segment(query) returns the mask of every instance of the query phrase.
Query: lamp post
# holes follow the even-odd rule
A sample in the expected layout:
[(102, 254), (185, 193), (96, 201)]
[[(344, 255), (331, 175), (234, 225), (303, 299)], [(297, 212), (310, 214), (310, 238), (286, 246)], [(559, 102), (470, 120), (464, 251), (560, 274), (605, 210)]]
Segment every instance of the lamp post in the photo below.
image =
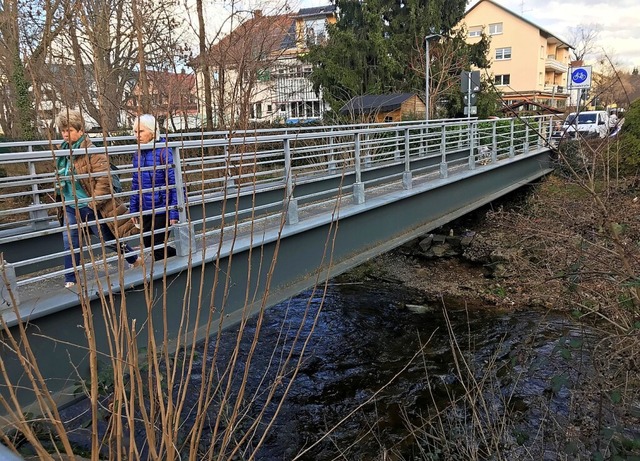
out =
[(436, 37), (441, 37), (441, 34), (432, 33), (426, 36), (425, 39), (425, 102), (426, 106), (425, 111), (425, 121), (429, 121), (429, 75), (430, 61), (429, 44), (429, 40)]

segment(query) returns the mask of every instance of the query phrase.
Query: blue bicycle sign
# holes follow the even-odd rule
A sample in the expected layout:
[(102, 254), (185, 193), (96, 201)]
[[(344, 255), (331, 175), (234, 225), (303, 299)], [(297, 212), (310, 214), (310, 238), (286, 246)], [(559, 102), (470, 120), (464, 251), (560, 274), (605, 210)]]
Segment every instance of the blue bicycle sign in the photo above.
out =
[(571, 70), (570, 77), (569, 88), (574, 89), (581, 89), (579, 88), (587, 89), (591, 87), (591, 66), (583, 66)]

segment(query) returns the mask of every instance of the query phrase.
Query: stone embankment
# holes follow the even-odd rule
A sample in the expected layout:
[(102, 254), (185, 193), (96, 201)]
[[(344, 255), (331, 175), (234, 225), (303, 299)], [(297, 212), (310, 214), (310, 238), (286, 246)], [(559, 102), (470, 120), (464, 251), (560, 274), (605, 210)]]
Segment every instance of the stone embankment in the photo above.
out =
[(424, 292), (427, 301), (435, 301), (442, 298), (461, 302), (484, 303), (495, 305), (511, 305), (523, 303), (546, 304), (540, 299), (534, 300), (530, 297), (518, 299), (508, 295), (506, 285), (510, 285), (509, 281), (518, 276), (518, 261), (522, 256), (517, 249), (503, 247), (500, 235), (488, 235), (480, 231), (464, 230), (457, 232), (452, 229), (447, 233), (429, 233), (407, 243), (396, 250), (381, 256), (370, 263), (376, 268), (371, 273), (382, 273), (384, 277), (396, 280)]

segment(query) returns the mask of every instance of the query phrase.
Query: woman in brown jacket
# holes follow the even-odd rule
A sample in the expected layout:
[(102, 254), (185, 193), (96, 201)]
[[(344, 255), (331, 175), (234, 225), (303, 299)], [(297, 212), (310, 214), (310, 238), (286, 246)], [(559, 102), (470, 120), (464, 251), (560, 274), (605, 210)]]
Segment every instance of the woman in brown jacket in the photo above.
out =
[[(129, 235), (136, 229), (130, 218), (118, 219), (118, 217), (128, 212), (126, 206), (114, 195), (109, 173), (110, 163), (106, 153), (97, 153), (89, 154), (86, 150), (94, 145), (84, 132), (84, 121), (79, 111), (67, 110), (58, 115), (56, 122), (64, 140), (60, 148), (69, 150), (69, 155), (56, 158), (56, 164), (59, 181), (57, 191), (63, 201), (64, 221), (67, 225), (67, 230), (63, 234), (63, 245), (67, 253), (64, 258), (65, 269), (73, 269), (65, 274), (65, 287), (69, 288), (77, 283), (75, 268), (78, 264), (78, 254), (81, 247), (78, 229), (69, 227), (80, 222), (88, 225), (91, 232), (103, 241), (116, 240)], [(125, 259), (134, 266), (139, 266), (142, 261), (137, 255), (131, 254)], [(123, 241), (120, 245), (120, 252), (131, 253), (132, 249)], [(115, 218), (100, 225), (100, 230), (94, 221), (104, 218)], [(109, 247), (118, 252), (116, 244)], [(89, 175), (86, 177), (75, 178), (81, 175)]]

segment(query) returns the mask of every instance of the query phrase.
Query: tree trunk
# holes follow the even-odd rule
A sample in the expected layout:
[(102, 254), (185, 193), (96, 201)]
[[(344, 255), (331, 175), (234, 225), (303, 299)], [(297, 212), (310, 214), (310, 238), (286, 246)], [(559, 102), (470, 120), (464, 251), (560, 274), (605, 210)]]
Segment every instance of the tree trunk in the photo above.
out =
[(213, 117), (212, 104), (211, 83), (211, 79), (209, 63), (207, 50), (205, 30), (205, 23), (203, 11), (203, 0), (197, 0), (197, 11), (199, 26), (199, 45), (200, 63), (203, 75), (203, 88), (205, 100), (206, 130), (211, 132), (213, 129)]

